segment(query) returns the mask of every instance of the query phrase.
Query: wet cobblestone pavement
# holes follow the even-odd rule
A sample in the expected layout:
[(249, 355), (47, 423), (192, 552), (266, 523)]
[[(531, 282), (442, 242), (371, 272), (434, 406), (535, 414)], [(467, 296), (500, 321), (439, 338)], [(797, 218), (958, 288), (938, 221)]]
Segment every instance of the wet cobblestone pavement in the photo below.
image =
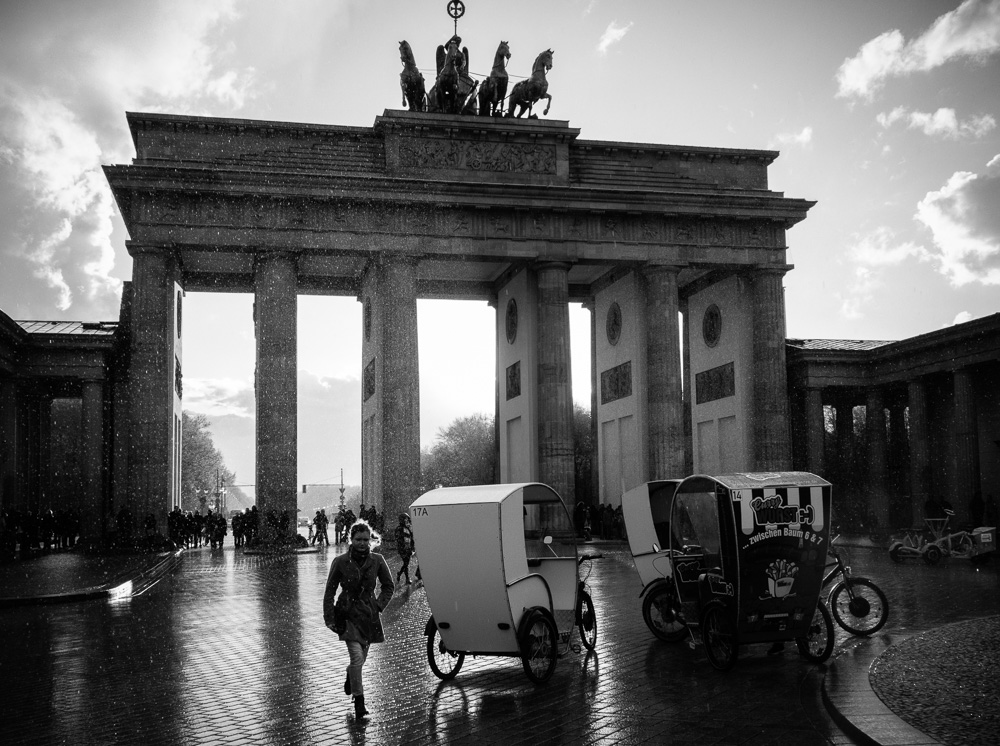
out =
[[(141, 596), (118, 602), (99, 601), (0, 609), (0, 739), (1, 743), (326, 744), (522, 743), (527, 744), (829, 744), (854, 743), (826, 712), (820, 695), (825, 667), (807, 663), (790, 647), (783, 656), (766, 657), (766, 645), (745, 648), (734, 670), (721, 674), (711, 667), (703, 650), (657, 642), (642, 623), (639, 580), (623, 545), (603, 546), (589, 583), (598, 613), (598, 640), (595, 654), (567, 653), (547, 686), (533, 686), (515, 658), (469, 658), (456, 680), (441, 683), (428, 669), (423, 631), (429, 612), (422, 588), (403, 585), (384, 613), (387, 643), (373, 646), (365, 672), (369, 720), (358, 724), (342, 687), (347, 650), (322, 623), (321, 604), (327, 569), (336, 550), (292, 556), (243, 555), (228, 545), (225, 551), (185, 551), (177, 569)], [(936, 567), (891, 564), (884, 550), (851, 550), (856, 571), (876, 581), (890, 597), (891, 613), (885, 632), (902, 638), (953, 622), (1000, 614), (1000, 587), (995, 564), (976, 571), (966, 562), (951, 559)], [(858, 642), (838, 627), (836, 656)], [(399, 561), (389, 553), (393, 572)]]
[(954, 623), (907, 639), (893, 646), (876, 661), (871, 677), (873, 690), (893, 711), (907, 722), (949, 746), (971, 746), (1000, 743), (1000, 671), (995, 667), (1000, 658), (1000, 616), (989, 619)]

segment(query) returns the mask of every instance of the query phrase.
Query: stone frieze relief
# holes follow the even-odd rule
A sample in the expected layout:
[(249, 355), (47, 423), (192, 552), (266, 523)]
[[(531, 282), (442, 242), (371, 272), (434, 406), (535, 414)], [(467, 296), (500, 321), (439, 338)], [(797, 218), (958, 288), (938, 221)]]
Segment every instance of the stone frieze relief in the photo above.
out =
[(399, 161), (402, 168), (464, 170), (537, 174), (556, 174), (556, 146), (542, 144), (534, 145), (511, 143), (474, 142), (437, 139), (423, 139), (404, 137), (399, 140)]

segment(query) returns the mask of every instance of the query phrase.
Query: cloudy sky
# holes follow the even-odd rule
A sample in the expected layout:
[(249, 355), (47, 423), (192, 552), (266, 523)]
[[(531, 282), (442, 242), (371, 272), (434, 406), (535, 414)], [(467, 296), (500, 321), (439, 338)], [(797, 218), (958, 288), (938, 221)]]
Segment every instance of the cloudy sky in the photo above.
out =
[[(510, 76), (526, 76), (538, 51), (554, 49), (549, 118), (566, 120), (587, 139), (780, 150), (781, 156), (770, 169), (770, 188), (819, 203), (787, 236), (794, 270), (785, 277), (789, 337), (901, 339), (1000, 312), (1000, 0), (683, 2), (624, 0), (553, 0), (542, 2), (466, 0), (466, 15), (458, 22), (475, 74), (487, 74), (500, 38), (510, 42)], [(137, 111), (368, 126), (387, 108), (400, 108), (398, 41), (408, 39), (425, 74), (434, 65), (434, 49), (453, 33), (444, 0), (288, 0), (280, 4), (258, 0), (18, 1), (0, 2), (0, 309), (15, 319), (116, 320), (122, 281), (132, 273), (124, 229), (100, 165), (129, 162), (134, 155), (124, 112)], [(300, 481), (360, 480), (360, 311), (354, 298), (302, 297), (299, 304)], [(184, 354), (186, 407), (212, 415), (218, 442), (241, 481), (253, 481), (253, 337), (250, 296), (190, 294)], [(421, 302), (419, 306), (422, 438), (425, 447), (454, 417), (493, 410), (493, 310), (484, 304)], [(589, 402), (587, 314), (573, 308), (574, 393), (580, 402)]]

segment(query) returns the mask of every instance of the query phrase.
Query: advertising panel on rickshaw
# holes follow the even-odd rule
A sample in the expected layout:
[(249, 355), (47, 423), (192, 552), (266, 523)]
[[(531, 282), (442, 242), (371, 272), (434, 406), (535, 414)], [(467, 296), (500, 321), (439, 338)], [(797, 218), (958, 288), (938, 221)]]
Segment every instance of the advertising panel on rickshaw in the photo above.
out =
[(820, 596), (830, 531), (831, 485), (813, 474), (801, 472), (777, 473), (753, 473), (719, 476), (714, 479), (720, 503), (730, 505), (735, 523), (735, 537), (739, 569), (739, 616), (740, 640), (746, 643), (776, 639), (790, 639), (805, 635)]

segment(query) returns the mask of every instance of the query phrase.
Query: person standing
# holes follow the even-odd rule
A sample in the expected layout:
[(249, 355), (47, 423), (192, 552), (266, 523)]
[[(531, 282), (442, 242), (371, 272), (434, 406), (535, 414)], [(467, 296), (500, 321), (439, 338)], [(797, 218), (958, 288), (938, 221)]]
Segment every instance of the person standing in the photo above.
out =
[(406, 580), (406, 585), (410, 585), (409, 567), (409, 563), (413, 553), (414, 545), (413, 535), (410, 523), (410, 516), (406, 513), (399, 513), (399, 522), (395, 530), (395, 539), (397, 550), (402, 561), (402, 565), (396, 576), (396, 582), (398, 583), (401, 575), (405, 574)]
[[(389, 603), (395, 588), (390, 570), (383, 556), (371, 549), (379, 544), (379, 538), (365, 521), (359, 520), (350, 527), (350, 551), (336, 556), (331, 565), (325, 589), (323, 604), (324, 621), (327, 627), (336, 632), (341, 640), (346, 643), (350, 660), (344, 686), (345, 694), (352, 696), (356, 718), (360, 719), (370, 714), (365, 706), (362, 671), (371, 644), (384, 642), (384, 632), (379, 615)], [(380, 587), (379, 595), (375, 595), (376, 582)]]

